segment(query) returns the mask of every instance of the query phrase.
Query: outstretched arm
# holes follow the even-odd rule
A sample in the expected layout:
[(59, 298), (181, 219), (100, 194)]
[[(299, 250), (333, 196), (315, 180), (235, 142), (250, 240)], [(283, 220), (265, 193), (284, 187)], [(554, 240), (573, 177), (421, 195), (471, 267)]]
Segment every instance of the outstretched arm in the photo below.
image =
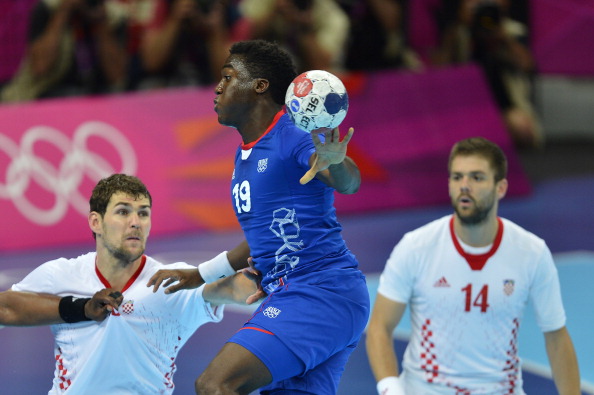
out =
[(243, 270), (230, 277), (222, 279), (210, 284), (205, 285), (203, 295), (204, 299), (212, 304), (219, 305), (232, 303), (249, 305), (258, 301), (266, 296), (261, 286), (261, 274), (254, 269), (250, 259), (250, 267)]
[[(312, 133), (312, 139), (316, 148), (316, 152), (311, 156), (310, 161), (311, 168), (300, 180), (300, 184), (305, 184), (316, 177), (339, 192), (345, 194), (351, 194), (358, 191), (361, 181), (360, 173), (358, 168), (354, 161), (346, 155), (347, 150), (347, 146), (355, 130), (351, 128), (341, 141), (338, 127), (334, 129), (325, 129), (321, 132), (317, 133)], [(323, 143), (319, 137), (318, 133), (323, 133), (325, 138)]]
[(197, 269), (164, 269), (160, 270), (152, 276), (146, 286), (153, 286), (153, 292), (156, 292), (160, 286), (164, 287), (167, 294), (176, 292), (183, 289), (189, 289), (196, 288), (205, 283), (211, 283), (223, 278), (233, 275), (237, 271), (248, 267), (248, 259), (250, 255), (250, 250), (247, 241), (243, 241), (232, 250), (223, 252), (214, 258), (206, 262), (201, 263)]
[(566, 327), (564, 327), (558, 330), (544, 333), (547, 353), (551, 367), (555, 384), (560, 395), (581, 395), (580, 384), (580, 377), (577, 359), (572, 341)]
[(114, 290), (108, 289), (97, 292), (91, 299), (83, 299), (81, 303), (77, 303), (70, 297), (62, 298), (56, 295), (10, 291), (0, 292), (0, 324), (10, 326), (34, 326), (55, 324), (66, 322), (60, 313), (60, 301), (64, 309), (73, 312), (73, 315), (81, 319), (70, 321), (75, 322), (83, 320), (103, 321), (113, 309), (118, 307), (122, 300), (121, 295), (113, 295)]
[(0, 292), (0, 324), (11, 326), (22, 326), (45, 325), (54, 324), (63, 322), (58, 312), (58, 306), (61, 298), (53, 295), (10, 291)]

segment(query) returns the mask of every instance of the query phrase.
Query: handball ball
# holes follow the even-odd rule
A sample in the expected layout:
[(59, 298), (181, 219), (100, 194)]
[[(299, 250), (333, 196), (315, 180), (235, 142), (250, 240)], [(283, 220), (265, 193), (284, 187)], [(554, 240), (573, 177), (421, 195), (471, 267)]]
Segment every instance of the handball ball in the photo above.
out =
[(348, 97), (345, 86), (339, 78), (325, 70), (311, 70), (301, 74), (294, 79), (286, 92), (285, 101), (287, 111), (295, 125), (306, 132), (321, 128), (327, 128), (334, 129), (343, 121), (346, 116), (348, 108)]

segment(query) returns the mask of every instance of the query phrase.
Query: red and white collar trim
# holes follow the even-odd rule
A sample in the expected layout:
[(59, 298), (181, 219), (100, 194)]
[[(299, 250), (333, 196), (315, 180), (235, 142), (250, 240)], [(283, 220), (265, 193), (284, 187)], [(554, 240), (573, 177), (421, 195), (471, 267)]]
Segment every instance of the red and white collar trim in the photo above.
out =
[(454, 231), (454, 216), (452, 216), (450, 220), (450, 232), (455, 248), (461, 256), (465, 258), (472, 270), (477, 271), (482, 270), (488, 260), (498, 249), (502, 239), (503, 231), (503, 223), (499, 217), (497, 219), (498, 227), (494, 242), (490, 250), (483, 254), (475, 255), (467, 253), (460, 244)]
[[(141, 259), (141, 263), (136, 271), (130, 278), (121, 291), (122, 293), (128, 289), (134, 282), (138, 278), (144, 267), (146, 262), (146, 257), (144, 254)], [(109, 282), (100, 272), (96, 261), (95, 263), (95, 270), (97, 275), (99, 279), (106, 288), (113, 288)]]
[(241, 145), (242, 150), (249, 150), (253, 148), (257, 142), (270, 132), (274, 127), (277, 123), (280, 118), (285, 112), (284, 108), (283, 108), (275, 115), (271, 123), (263, 134), (256, 140), (250, 143)]

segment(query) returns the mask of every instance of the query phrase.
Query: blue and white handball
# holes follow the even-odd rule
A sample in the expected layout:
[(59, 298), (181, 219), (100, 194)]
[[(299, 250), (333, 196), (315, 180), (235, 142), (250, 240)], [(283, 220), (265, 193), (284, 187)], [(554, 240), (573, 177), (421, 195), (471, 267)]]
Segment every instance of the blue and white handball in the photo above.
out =
[(322, 128), (336, 128), (345, 119), (348, 108), (348, 96), (345, 86), (338, 77), (324, 70), (311, 70), (301, 74), (294, 79), (286, 92), (285, 101), (287, 111), (296, 126), (307, 132)]

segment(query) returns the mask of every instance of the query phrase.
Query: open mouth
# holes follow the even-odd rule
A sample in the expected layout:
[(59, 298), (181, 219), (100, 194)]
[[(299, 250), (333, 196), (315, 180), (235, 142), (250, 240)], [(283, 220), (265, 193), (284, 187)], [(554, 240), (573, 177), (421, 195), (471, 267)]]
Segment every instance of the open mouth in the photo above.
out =
[(472, 205), (474, 202), (472, 198), (468, 196), (461, 196), (458, 198), (458, 202), (461, 206), (466, 207)]

